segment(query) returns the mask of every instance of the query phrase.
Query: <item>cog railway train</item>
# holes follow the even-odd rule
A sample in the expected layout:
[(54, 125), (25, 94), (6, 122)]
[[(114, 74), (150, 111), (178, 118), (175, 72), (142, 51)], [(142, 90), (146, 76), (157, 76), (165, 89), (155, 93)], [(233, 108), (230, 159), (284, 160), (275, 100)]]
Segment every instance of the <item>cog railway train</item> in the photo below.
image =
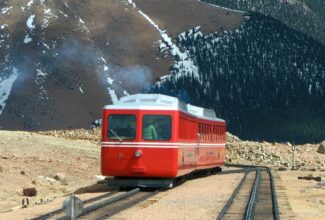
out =
[(117, 104), (104, 106), (102, 120), (101, 170), (102, 175), (115, 177), (110, 180), (111, 185), (126, 187), (140, 186), (151, 187), (172, 187), (175, 179), (186, 175), (198, 170), (211, 169), (218, 169), (225, 163), (226, 124), (224, 120), (217, 118), (214, 111), (183, 103), (178, 98), (157, 94), (138, 94), (121, 98)]

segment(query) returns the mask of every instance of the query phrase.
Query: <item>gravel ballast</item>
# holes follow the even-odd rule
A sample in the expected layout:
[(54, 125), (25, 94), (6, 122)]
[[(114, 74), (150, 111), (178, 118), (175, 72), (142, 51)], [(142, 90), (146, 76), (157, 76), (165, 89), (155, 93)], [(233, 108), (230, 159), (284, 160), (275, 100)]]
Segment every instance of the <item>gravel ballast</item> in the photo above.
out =
[(153, 197), (117, 215), (112, 217), (112, 219), (189, 219), (214, 219), (230, 197), (233, 191), (240, 181), (243, 175), (244, 174), (235, 174), (215, 175), (203, 178), (196, 179), (188, 181), (177, 187), (167, 191), (160, 193)]

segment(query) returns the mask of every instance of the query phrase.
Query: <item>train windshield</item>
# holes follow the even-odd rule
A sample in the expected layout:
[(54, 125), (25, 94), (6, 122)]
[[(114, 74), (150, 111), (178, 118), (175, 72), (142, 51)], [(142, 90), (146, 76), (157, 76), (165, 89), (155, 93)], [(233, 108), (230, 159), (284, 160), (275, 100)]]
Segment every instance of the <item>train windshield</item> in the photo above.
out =
[(166, 141), (171, 139), (171, 116), (161, 115), (145, 115), (143, 118), (143, 126), (142, 135), (144, 140), (155, 140)]
[(128, 140), (135, 139), (136, 133), (136, 128), (135, 130), (136, 124), (136, 117), (133, 115), (110, 115), (108, 118), (108, 138), (110, 139), (122, 141), (123, 140)]

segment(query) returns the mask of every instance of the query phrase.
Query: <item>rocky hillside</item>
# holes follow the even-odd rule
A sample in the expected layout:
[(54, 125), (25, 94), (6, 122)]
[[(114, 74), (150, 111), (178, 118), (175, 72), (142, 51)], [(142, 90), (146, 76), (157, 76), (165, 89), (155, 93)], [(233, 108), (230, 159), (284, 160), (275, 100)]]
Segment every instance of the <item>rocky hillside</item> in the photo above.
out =
[[(238, 28), (232, 31), (225, 31), (208, 34), (201, 31), (199, 27), (186, 31), (177, 37), (177, 43), (186, 52), (198, 70), (187, 73), (183, 70), (184, 64), (172, 67), (172, 75), (162, 78), (150, 91), (177, 96), (191, 103), (215, 109), (218, 115), (227, 120), (229, 130), (243, 138), (284, 141), (289, 140), (296, 143), (309, 142), (318, 142), (325, 138), (325, 120), (324, 116), (325, 108), (325, 46), (304, 34), (294, 30), (274, 19), (257, 13), (252, 12), (245, 15), (245, 22)], [(181, 59), (179, 55), (175, 55), (176, 60)]]
[[(227, 151), (226, 159), (228, 163), (240, 163), (267, 166), (277, 169), (292, 169), (292, 144), (288, 142), (285, 143), (271, 142), (262, 141), (264, 142), (245, 141), (232, 134), (227, 131), (226, 140), (227, 141), (226, 148), (226, 153)], [(296, 168), (302, 170), (318, 170), (325, 171), (325, 142), (318, 144), (313, 144), (295, 145), (296, 149)], [(55, 138), (63, 138), (69, 140), (87, 140), (95, 144), (100, 142), (101, 134), (101, 128), (95, 128), (93, 129), (63, 130), (55, 131), (38, 132), (38, 134), (57, 137)]]
[[(227, 143), (226, 147), (227, 151), (227, 162), (230, 163), (255, 164), (256, 165), (268, 166), (277, 169), (284, 170), (288, 170), (292, 169), (292, 144), (288, 142), (287, 143), (267, 142), (264, 141), (262, 142), (244, 141), (233, 135), (227, 132)], [(295, 154), (295, 169), (301, 170), (318, 171), (325, 171), (325, 153), (324, 149), (325, 143), (323, 143), (322, 151), (319, 151), (320, 145), (318, 144), (313, 144), (295, 145), (296, 149)]]
[(140, 91), (148, 87), (157, 78), (163, 75), (169, 74), (169, 66), (175, 62), (173, 57), (166, 54), (162, 55), (159, 50), (162, 38), (171, 39), (178, 34), (195, 26), (199, 25), (209, 33), (221, 28), (232, 29), (241, 23), (243, 16), (238, 13), (228, 13), (225, 18), (226, 11), (205, 4), (195, 0), (188, 1), (182, 0), (176, 2), (171, 0), (160, 2), (140, 0), (134, 2), (121, 0), (102, 1), (52, 0), (9, 0), (0, 2), (0, 81), (0, 128), (7, 129), (40, 130), (88, 127), (92, 121), (100, 117), (102, 106), (115, 101), (121, 96)]

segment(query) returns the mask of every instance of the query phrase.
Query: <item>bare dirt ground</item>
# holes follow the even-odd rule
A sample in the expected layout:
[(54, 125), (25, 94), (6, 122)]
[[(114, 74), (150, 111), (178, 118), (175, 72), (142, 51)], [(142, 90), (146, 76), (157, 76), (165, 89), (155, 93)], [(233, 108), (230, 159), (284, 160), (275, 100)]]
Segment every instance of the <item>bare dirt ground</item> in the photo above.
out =
[[(43, 201), (50, 201), (59, 196), (63, 196), (71, 193), (84, 187), (96, 184), (96, 179), (94, 175), (100, 175), (99, 159), (100, 153), (100, 147), (90, 141), (76, 140), (71, 140), (25, 132), (16, 132), (0, 131), (0, 212), (8, 211), (22, 204), (23, 192), (23, 187), (35, 187), (37, 191), (37, 197), (29, 197), (29, 201), (32, 206)], [(54, 176), (59, 172), (64, 173), (66, 177), (64, 182), (54, 180)]]
[[(88, 130), (82, 130), (50, 131), (39, 134), (27, 132), (0, 131), (0, 219), (29, 219), (62, 206), (64, 198), (72, 193), (77, 193), (78, 197), (84, 199), (96, 196), (110, 190), (102, 184), (97, 184), (98, 180), (94, 175), (100, 175), (100, 147), (98, 143), (100, 136), (100, 129)], [(152, 198), (114, 217), (114, 219), (141, 219), (145, 218), (166, 219), (166, 215), (170, 219), (214, 219), (229, 197), (241, 178), (242, 174), (226, 174), (191, 180), (176, 188), (159, 194)], [(324, 182), (325, 172), (320, 171), (319, 167), (301, 169), (297, 171), (291, 171), (283, 165), (277, 166), (267, 163), (265, 164), (275, 168), (274, 172), (281, 216), (282, 219), (325, 219), (325, 189)], [(235, 156), (234, 152), (240, 151), (236, 148), (246, 148), (256, 159), (262, 153), (265, 146), (266, 155), (273, 155), (273, 149), (282, 153), (281, 157), (287, 157), (285, 148), (285, 144), (272, 144), (271, 151), (266, 143), (244, 142), (228, 135), (228, 147), (232, 147), (227, 157), (234, 163), (254, 163), (253, 160), (243, 159), (247, 156)], [(22, 193), (23, 187), (35, 187), (37, 191), (37, 197), (29, 197), (29, 207), (21, 208), (22, 201), (25, 197)], [(324, 163), (322, 155), (314, 154), (314, 146), (307, 153), (299, 152), (299, 157), (305, 154), (313, 155), (306, 158), (313, 164), (313, 159)], [(323, 177), (323, 181), (307, 180), (298, 180), (298, 176), (308, 176)], [(53, 180), (57, 172), (65, 173), (66, 177), (64, 182)], [(286, 171), (278, 171), (279, 168), (286, 169)], [(256, 152), (249, 150), (254, 148)], [(264, 164), (260, 162), (255, 161), (255, 163)]]
[(305, 220), (306, 219), (315, 220), (320, 219), (325, 219), (325, 182), (319, 182), (312, 180), (298, 180), (298, 177), (309, 176), (309, 175), (325, 177), (325, 172), (293, 171), (286, 171), (284, 172), (279, 172), (276, 179), (279, 198), (280, 209), (281, 215), (280, 214), (281, 219), (289, 219), (289, 218)]

